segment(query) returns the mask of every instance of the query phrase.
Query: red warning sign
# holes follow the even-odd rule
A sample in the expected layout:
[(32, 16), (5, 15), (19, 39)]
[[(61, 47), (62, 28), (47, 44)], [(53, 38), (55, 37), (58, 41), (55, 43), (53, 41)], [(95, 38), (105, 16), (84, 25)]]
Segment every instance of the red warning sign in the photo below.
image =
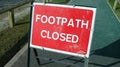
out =
[(85, 55), (89, 54), (90, 47), (92, 36), (94, 24), (94, 21), (96, 9), (94, 8), (82, 7), (74, 6), (68, 6), (62, 5), (50, 4), (34, 3), (33, 5), (31, 27), (31, 33), (30, 46), (32, 47), (39, 48), (43, 48), (47, 50), (58, 52), (65, 53), (65, 54), (78, 55)]

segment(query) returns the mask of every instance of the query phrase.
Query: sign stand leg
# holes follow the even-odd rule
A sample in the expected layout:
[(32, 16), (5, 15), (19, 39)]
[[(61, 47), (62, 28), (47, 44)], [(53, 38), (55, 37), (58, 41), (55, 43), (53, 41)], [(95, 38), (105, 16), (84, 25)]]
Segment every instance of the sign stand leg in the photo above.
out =
[(30, 67), (30, 46), (28, 44), (28, 54), (27, 63), (27, 67)]
[(34, 47), (33, 49), (37, 62), (39, 66), (40, 64), (40, 62), (37, 51)]
[(85, 58), (84, 61), (85, 59), (84, 63), (84, 67), (88, 67), (89, 58)]

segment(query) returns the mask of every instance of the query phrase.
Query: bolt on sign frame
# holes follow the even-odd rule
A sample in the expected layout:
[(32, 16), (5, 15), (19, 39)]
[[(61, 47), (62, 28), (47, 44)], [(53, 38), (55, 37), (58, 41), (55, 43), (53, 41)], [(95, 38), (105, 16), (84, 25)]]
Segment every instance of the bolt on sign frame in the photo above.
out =
[(50, 4), (40, 3), (34, 2), (32, 8), (31, 26), (30, 41), (30, 47), (36, 48), (39, 49), (43, 49), (45, 50), (59, 53), (66, 54), (74, 56), (81, 57), (85, 59), (85, 67), (88, 67), (88, 61), (90, 50), (92, 39), (93, 32), (94, 28), (95, 16), (96, 12), (96, 8), (89, 7), (77, 6), (64, 5), (54, 4)]

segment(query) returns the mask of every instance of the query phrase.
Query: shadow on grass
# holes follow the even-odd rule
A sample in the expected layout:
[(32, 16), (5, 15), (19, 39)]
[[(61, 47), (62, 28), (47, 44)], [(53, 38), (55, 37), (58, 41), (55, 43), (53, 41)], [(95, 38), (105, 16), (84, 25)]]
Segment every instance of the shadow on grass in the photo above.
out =
[(116, 58), (120, 59), (120, 39), (116, 41), (115, 42), (110, 44), (110, 45), (102, 49), (96, 50), (94, 54), (103, 56), (108, 57)]
[[(120, 39), (112, 43), (108, 46), (101, 49), (99, 49), (94, 52), (94, 55), (98, 55), (98, 56), (101, 56), (101, 58), (103, 57), (104, 58), (104, 57), (107, 57), (107, 59), (103, 60), (102, 61), (99, 61), (99, 63), (94, 62), (94, 63), (89, 63), (95, 65), (95, 66), (100, 66), (100, 67), (111, 67), (117, 65), (117, 67), (119, 66), (120, 60), (119, 59), (120, 59)], [(106, 63), (106, 62), (109, 62), (109, 63)], [(100, 59), (99, 57), (98, 59)], [(108, 59), (108, 58), (110, 58)], [(111, 59), (113, 59), (111, 60)], [(110, 59), (110, 60), (109, 59)], [(114, 60), (113, 60), (114, 59)]]
[(116, 9), (117, 10), (119, 10), (120, 8), (120, 4), (118, 2)]
[(7, 52), (6, 53), (2, 58), (0, 61), (0, 67), (4, 67), (5, 64), (18, 52), (24, 45), (28, 40), (28, 32), (24, 37), (20, 38), (22, 39), (20, 40)]
[(29, 21), (24, 22), (16, 23), (15, 26), (25, 24), (29, 23)]
[(49, 3), (61, 4), (65, 4), (69, 2), (71, 0), (52, 0), (54, 1)]

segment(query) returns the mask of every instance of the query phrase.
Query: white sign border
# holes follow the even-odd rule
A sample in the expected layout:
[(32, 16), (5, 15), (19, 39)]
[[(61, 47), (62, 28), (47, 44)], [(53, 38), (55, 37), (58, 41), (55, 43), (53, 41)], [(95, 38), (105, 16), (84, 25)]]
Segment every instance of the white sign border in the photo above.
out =
[[(30, 47), (36, 48), (39, 49), (43, 49), (49, 51), (60, 53), (70, 55), (80, 57), (84, 57), (82, 58), (86, 57), (89, 58), (90, 51), (92, 40), (93, 33), (94, 29), (95, 20), (96, 12), (96, 8), (88, 7), (78, 6), (64, 5), (54, 4), (50, 4), (42, 3), (34, 2), (32, 8), (32, 17), (31, 22), (32, 26), (31, 24), (31, 28), (30, 32), (31, 30), (30, 35)], [(33, 23), (34, 9), (34, 5), (42, 5), (51, 6), (55, 6), (67, 8), (71, 8), (82, 9), (86, 9), (94, 11), (93, 12), (93, 16), (91, 29), (90, 34), (88, 46), (87, 54), (85, 55), (74, 53), (65, 51), (59, 50), (48, 48), (41, 46), (36, 46), (31, 43), (32, 41), (31, 42), (32, 36), (32, 31)]]

